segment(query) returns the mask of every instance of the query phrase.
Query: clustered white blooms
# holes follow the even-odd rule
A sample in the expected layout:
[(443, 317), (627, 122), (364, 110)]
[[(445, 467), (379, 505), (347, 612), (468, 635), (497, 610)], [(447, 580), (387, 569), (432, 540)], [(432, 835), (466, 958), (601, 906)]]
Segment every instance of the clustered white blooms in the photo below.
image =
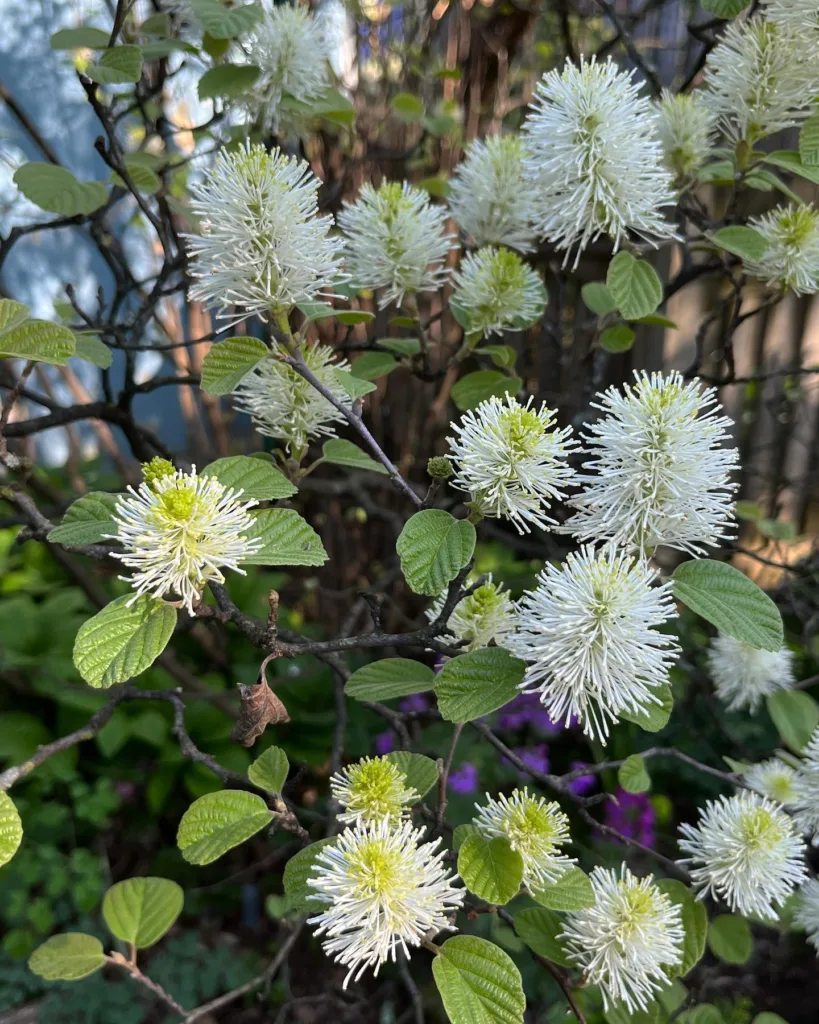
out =
[(268, 153), (261, 145), (248, 146), (233, 152), (222, 150), (202, 182), (191, 185), (191, 207), (202, 220), (202, 234), (187, 237), (190, 259), (190, 274), (197, 280), (190, 292), (192, 298), (215, 305), (220, 318), (234, 323), (255, 314), (265, 321), (328, 290), (341, 273), (341, 240), (330, 233), (332, 217), (318, 215), (317, 194), (320, 183), (305, 162), (292, 158), (275, 149)]
[(487, 839), (505, 838), (513, 850), (519, 853), (523, 862), (523, 884), (530, 891), (536, 891), (557, 882), (576, 861), (560, 852), (560, 847), (570, 841), (569, 820), (558, 804), (532, 795), (525, 789), (515, 789), (509, 798), (504, 793), (496, 800), (486, 793), (486, 806), (475, 805), (479, 813), (473, 820), (475, 827)]
[(754, 648), (744, 642), (724, 634), (718, 634), (710, 643), (708, 655), (708, 668), (718, 697), (730, 711), (745, 709), (755, 714), (763, 699), (777, 691), (790, 689), (794, 685), (793, 653), (785, 647), (776, 653)]
[(460, 423), (451, 425), (455, 436), (447, 439), (456, 473), (453, 483), (456, 488), (469, 493), (472, 501), (483, 515), (511, 520), (520, 533), (529, 532), (529, 523), (542, 527), (556, 524), (547, 514), (552, 502), (566, 498), (564, 488), (571, 484), (574, 474), (567, 461), (568, 456), (576, 447), (570, 427), (555, 429), (555, 414), (544, 403), (536, 410), (531, 397), (525, 406), (508, 394), (502, 399), (494, 396), (465, 413)]
[(503, 248), (487, 247), (467, 255), (454, 276), (455, 291), (450, 300), (451, 309), (460, 309), (468, 335), (484, 336), (510, 329), (523, 329), (541, 318), (548, 297), (539, 275), (515, 253)]
[(747, 786), (759, 794), (784, 807), (790, 809), (797, 803), (798, 797), (794, 783), (796, 774), (795, 770), (776, 756), (754, 765), (744, 772), (742, 777)]
[(697, 380), (686, 383), (680, 373), (635, 373), (635, 385), (608, 389), (593, 406), (605, 414), (588, 427), (583, 440), (591, 456), (584, 464), (597, 472), (578, 474), (577, 481), (586, 487), (568, 503), (577, 510), (565, 527), (583, 540), (607, 540), (646, 551), (660, 544), (697, 554), (732, 534), (734, 485), (729, 477), (739, 458), (734, 447), (723, 447), (729, 439), (730, 420), (716, 414), (719, 407), (714, 389), (703, 389)]
[[(507, 636), (515, 627), (515, 606), (509, 591), (501, 583), (495, 584), (490, 572), (484, 582), (459, 601), (450, 616), (446, 626), (446, 636), (455, 642), (464, 641), (463, 651), (468, 652), (487, 646), (493, 639), (497, 645), (502, 646)], [(446, 594), (442, 594), (425, 613), (430, 621), (435, 621), (443, 608)]]
[(666, 166), (678, 181), (686, 179), (697, 172), (708, 157), (714, 141), (716, 117), (702, 101), (699, 94), (674, 94), (666, 89), (655, 105), (658, 129)]
[[(334, 424), (344, 419), (338, 409), (310, 383), (284, 361), (285, 351), (274, 342), (270, 354), (249, 374), (243, 379), (234, 394), (236, 410), (249, 414), (257, 430), (264, 435), (285, 441), (288, 451), (296, 457), (313, 438), (336, 435)], [(339, 379), (337, 374), (350, 372), (349, 364), (344, 360), (336, 361), (333, 350), (327, 345), (302, 343), (300, 349), (304, 362), (316, 378), (339, 400), (350, 401)]]
[(590, 242), (603, 235), (611, 237), (616, 250), (631, 232), (648, 241), (673, 237), (676, 233), (660, 211), (675, 202), (670, 173), (663, 164), (663, 152), (650, 99), (643, 95), (629, 72), (620, 71), (610, 59), (601, 65), (593, 59), (578, 66), (568, 61), (562, 71), (550, 71), (538, 85), (533, 106), (523, 125), (526, 150), (524, 164), (526, 180), (533, 191), (538, 233), (570, 256), (572, 249), (577, 249), (577, 259)]
[(802, 40), (803, 45), (819, 43), (819, 6), (815, 0), (762, 0), (767, 17), (781, 29)]
[(493, 135), (485, 140), (475, 139), (468, 145), (464, 160), (458, 165), (450, 183), (449, 204), (453, 215), (460, 228), (478, 247), (490, 244), (503, 245), (524, 252), (532, 250), (536, 232), (534, 226), (535, 212), (531, 189), (526, 186), (523, 175), (524, 141), (519, 135)]
[(806, 876), (805, 844), (791, 818), (779, 805), (753, 792), (746, 791), (707, 802), (696, 826), (685, 824), (680, 826), (680, 849), (690, 856), (680, 863), (691, 865), (691, 877), (701, 899), (710, 894), (724, 900), (733, 911), (765, 918), (777, 918), (776, 904), (781, 905)]
[(358, 823), (366, 824), (377, 823), (386, 818), (393, 826), (405, 817), (408, 807), (420, 798), (416, 790), (408, 786), (406, 775), (392, 762), (385, 757), (372, 758), (366, 757), (356, 763), (345, 767), (330, 778), (331, 795), (345, 810), (337, 816), (340, 821), (353, 824)]
[(130, 604), (140, 595), (148, 593), (158, 598), (180, 599), (191, 616), (206, 583), (210, 581), (224, 582), (222, 568), (229, 568), (243, 574), (240, 563), (260, 549), (262, 542), (249, 536), (255, 520), (248, 510), (259, 503), (253, 500), (241, 501), (242, 491), (229, 490), (214, 477), (197, 474), (195, 466), (189, 474), (175, 469), (167, 460), (156, 459), (142, 468), (144, 478), (137, 492), (131, 487), (118, 499), (113, 516), (118, 531), (110, 537), (119, 540), (125, 551), (111, 553), (128, 567), (139, 570), (128, 580), (137, 592)]
[(743, 260), (745, 267), (750, 274), (763, 280), (770, 286), (782, 289), (790, 289), (799, 295), (819, 292), (819, 212), (813, 206), (804, 204), (782, 205), (763, 215), (749, 219), (748, 226), (760, 232), (768, 246), (758, 260)]
[(307, 922), (317, 926), (316, 935), (326, 935), (323, 950), (349, 969), (343, 986), (372, 966), (377, 974), (384, 961), (395, 959), (398, 948), (409, 956), (409, 947), (418, 947), (428, 933), (452, 929), (447, 915), (462, 904), (465, 890), (453, 887), (453, 878), (442, 863), (446, 851), (436, 851), (442, 839), (423, 844), (424, 829), (413, 830), (411, 822), (406, 821), (394, 828), (386, 818), (379, 822), (346, 829), (335, 841), (320, 850), (307, 883), (314, 891), (310, 899), (326, 905), (324, 910)]
[(613, 1004), (624, 1004), (630, 1013), (647, 1009), (654, 996), (668, 984), (668, 970), (681, 962), (685, 934), (681, 918), (681, 910), (653, 881), (653, 875), (638, 880), (623, 863), (618, 874), (615, 869), (594, 868), (590, 876), (595, 899), (594, 906), (567, 914), (559, 938), (570, 960), (581, 968), (588, 983), (599, 985), (606, 1010)]
[(649, 564), (609, 545), (599, 550), (587, 545), (569, 555), (562, 565), (547, 564), (539, 576), (536, 591), (525, 593), (518, 606), (518, 627), (504, 645), (527, 663), (523, 689), (537, 693), (553, 721), (568, 723), (573, 714), (582, 723), (585, 734), (606, 742), (610, 725), (623, 713), (639, 714), (662, 702), (657, 690), (668, 682), (669, 669), (679, 649), (673, 639), (656, 628), (677, 615), (668, 580), (658, 586)]
[(802, 887), (799, 892), (793, 921), (807, 932), (808, 941), (819, 954), (819, 881), (810, 878)]
[(802, 753), (802, 758), (794, 779), (794, 786), (796, 797), (794, 819), (803, 834), (812, 835), (812, 845), (819, 846), (819, 728), (813, 734), (810, 741)]
[(281, 105), (283, 94), (292, 97), (300, 103), (307, 104), (321, 96), (328, 88), (327, 45), (320, 24), (308, 9), (286, 3), (263, 9), (260, 18), (250, 33), (243, 38), (244, 50), (248, 63), (259, 68), (260, 73), (249, 94), (247, 104), (254, 118), (258, 117), (264, 130), (276, 133), (282, 116)]
[(401, 303), (405, 295), (438, 289), (449, 276), (449, 269), (442, 265), (454, 243), (453, 236), (444, 233), (448, 211), (431, 204), (429, 194), (404, 182), (385, 182), (377, 190), (368, 183), (363, 185), (358, 198), (352, 203), (346, 202), (338, 217), (338, 224), (344, 235), (345, 269), (358, 287), (385, 290), (378, 304), (383, 308), (393, 301)]

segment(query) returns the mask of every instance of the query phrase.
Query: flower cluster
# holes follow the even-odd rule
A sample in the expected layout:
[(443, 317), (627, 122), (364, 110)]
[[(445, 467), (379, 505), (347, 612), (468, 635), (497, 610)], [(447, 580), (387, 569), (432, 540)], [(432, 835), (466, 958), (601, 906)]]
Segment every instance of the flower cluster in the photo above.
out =
[[(488, 646), (493, 639), (500, 646), (514, 627), (514, 605), (508, 590), (501, 585), (494, 583), (490, 572), (485, 580), (456, 605), (448, 620), (446, 636), (457, 642), (464, 642), (463, 651), (469, 651)], [(445, 595), (441, 595), (426, 612), (429, 621), (435, 621), (444, 606)]]
[(803, 834), (812, 836), (812, 845), (819, 846), (819, 728), (813, 734), (809, 743), (802, 753), (802, 759), (793, 780), (795, 795), (795, 822)]
[(385, 758), (372, 758), (366, 757), (357, 763), (346, 767), (334, 775), (330, 781), (332, 796), (346, 810), (338, 816), (341, 821), (353, 824), (359, 823), (367, 824), (376, 823), (385, 818), (393, 825), (402, 820), (409, 806), (420, 798), (418, 793), (407, 785), (406, 777), (397, 765)]
[(781, 289), (791, 289), (797, 294), (812, 294), (819, 291), (819, 212), (813, 206), (801, 204), (788, 206), (780, 206), (759, 217), (752, 217), (747, 225), (760, 233), (766, 242), (766, 249), (758, 260), (744, 262), (749, 273), (765, 281), (768, 285)]
[(774, 652), (757, 649), (728, 635), (720, 634), (711, 641), (708, 657), (708, 667), (718, 697), (730, 711), (745, 709), (755, 714), (764, 698), (778, 691), (790, 689), (794, 685), (793, 654), (787, 648)]
[(801, 40), (805, 44), (819, 44), (819, 8), (815, 0), (762, 0), (767, 18), (782, 30)]
[(807, 932), (808, 941), (819, 954), (819, 880), (809, 879), (800, 889), (793, 921)]
[(667, 168), (678, 182), (683, 182), (697, 172), (707, 159), (714, 141), (716, 115), (702, 102), (699, 94), (673, 94), (666, 89), (656, 104), (657, 126)]
[(488, 247), (467, 256), (454, 276), (455, 291), (451, 299), (451, 308), (460, 310), (468, 334), (483, 336), (511, 329), (523, 329), (538, 320), (543, 312), (547, 298), (546, 292), (539, 276), (516, 254), (507, 249)]
[(788, 809), (792, 809), (798, 801), (798, 796), (795, 785), (796, 771), (777, 757), (775, 757), (754, 765), (743, 773), (743, 780), (748, 787), (762, 796)]

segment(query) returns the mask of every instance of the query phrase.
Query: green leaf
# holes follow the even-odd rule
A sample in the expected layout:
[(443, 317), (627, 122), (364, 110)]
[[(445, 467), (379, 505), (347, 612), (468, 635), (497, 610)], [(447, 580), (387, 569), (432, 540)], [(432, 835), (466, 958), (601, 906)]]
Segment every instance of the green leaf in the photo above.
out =
[(709, 1003), (703, 1003), (685, 1011), (675, 1018), (676, 1024), (725, 1024), (725, 1020), (717, 1007)]
[(783, 541), (792, 540), (796, 535), (796, 529), (794, 523), (788, 521), (763, 518), (757, 521), (757, 528), (762, 534), (775, 540)]
[(369, 381), (362, 380), (354, 376), (348, 370), (334, 370), (336, 379), (341, 386), (347, 393), (351, 399), (356, 400), (364, 395), (376, 390), (377, 386)]
[(108, 190), (102, 182), (81, 182), (65, 168), (43, 162), (31, 162), (20, 165), (12, 179), (22, 194), (41, 209), (64, 216), (87, 215), (104, 205), (108, 196)]
[(501, 838), (489, 839), (477, 831), (466, 838), (459, 851), (457, 871), (469, 890), (480, 898), (491, 904), (504, 905), (520, 892), (523, 876), (523, 860), (520, 854), (512, 849), (508, 840)]
[(617, 354), (630, 350), (633, 344), (635, 337), (635, 332), (625, 324), (617, 324), (605, 329), (601, 334), (599, 339), (601, 348), (608, 352)]
[(510, 369), (514, 368), (517, 358), (517, 352), (511, 346), (505, 345), (485, 345), (475, 351), (482, 354), (488, 355), (496, 366), (506, 369)]
[[(153, 195), (159, 190), (161, 182), (154, 170), (155, 161), (147, 159), (153, 155), (141, 152), (126, 153), (123, 159), (124, 165), (132, 184), (141, 192), (147, 195)], [(118, 173), (112, 173), (111, 178), (114, 183), (122, 187), (126, 187), (124, 181)]]
[(75, 345), (75, 356), (100, 368), (107, 369), (112, 365), (113, 358), (111, 350), (95, 335), (87, 333), (78, 333), (74, 335)]
[(458, 656), (447, 661), (436, 677), (434, 687), (440, 712), (443, 718), (452, 722), (464, 723), (481, 717), (503, 706), (518, 695), (525, 671), (525, 663), (511, 655), (505, 648), (489, 647)]
[(429, 509), (415, 513), (403, 527), (396, 544), (403, 574), (414, 593), (437, 597), (469, 562), (474, 551), (476, 540), (475, 526), (465, 520), (457, 520), (448, 512), (437, 509)]
[(0, 335), (21, 324), (29, 319), (29, 309), (23, 304), (10, 299), (0, 299)]
[(249, 64), (245, 65), (223, 64), (212, 68), (205, 72), (198, 83), (198, 95), (200, 100), (211, 99), (217, 97), (234, 98), (244, 93), (252, 87), (258, 78), (261, 72), (259, 67)]
[(418, 122), (424, 117), (425, 109), (423, 102), (418, 97), (406, 92), (400, 92), (393, 97), (391, 104), (394, 113), (403, 121), (409, 123)]
[(201, 388), (209, 394), (218, 396), (228, 394), (234, 391), (242, 380), (270, 353), (267, 347), (259, 339), (248, 337), (234, 337), (212, 345), (203, 360), (201, 378)]
[(803, 163), (798, 152), (787, 150), (779, 150), (765, 156), (764, 161), (787, 170), (800, 176), (814, 183), (819, 185), (819, 166), (807, 165)]
[(368, 454), (352, 442), (344, 439), (332, 438), (324, 443), (323, 451), (324, 460), (329, 463), (363, 470), (367, 470), (386, 475), (388, 471), (383, 465), (375, 460)]
[(291, 857), (285, 866), (283, 876), (283, 887), (292, 911), (304, 912), (318, 907), (321, 902), (307, 897), (317, 894), (315, 889), (307, 885), (307, 880), (312, 874), (318, 855), (324, 847), (336, 841), (336, 837), (328, 837), (314, 842)]
[(722, 248), (741, 258), (744, 262), (757, 262), (763, 257), (768, 245), (767, 241), (758, 231), (749, 227), (737, 225), (723, 228), (713, 234), (713, 240)]
[(10, 861), (19, 847), (23, 837), (23, 831), (21, 819), (16, 807), (9, 795), (4, 791), (0, 791), (0, 868)]
[(410, 357), (420, 352), (421, 348), (420, 341), (416, 338), (381, 338), (377, 340), (377, 344), (383, 348), (388, 349), (401, 357)]
[(670, 686), (663, 685), (652, 690), (661, 703), (649, 705), (645, 711), (638, 713), (633, 713), (629, 711), (623, 711), (618, 714), (620, 718), (637, 725), (646, 732), (660, 732), (668, 722), (673, 708), (673, 696)]
[(752, 1024), (788, 1024), (780, 1015), (771, 1012), (765, 1011), (754, 1017)]
[(348, 326), (353, 326), (359, 324), (368, 322), (374, 319), (374, 313), (364, 310), (335, 310), (334, 314), (338, 322)]
[(456, 826), (453, 833), (453, 849), (458, 851), (469, 835), (476, 834), (478, 830), (475, 825), (469, 823)]
[(578, 866), (571, 866), (566, 871), (556, 882), (531, 893), (532, 898), (541, 905), (550, 909), (563, 912), (574, 911), (588, 908), (594, 905), (595, 899), (589, 877)]
[(247, 772), (249, 778), (256, 785), (272, 793), (280, 793), (289, 773), (289, 763), (286, 754), (278, 747), (272, 746), (251, 764)]
[(660, 314), (652, 314), (640, 318), (633, 322), (644, 325), (663, 327), (669, 329), (678, 329), (678, 324), (669, 318)]
[(563, 920), (558, 914), (545, 908), (535, 907), (520, 911), (514, 918), (515, 929), (520, 938), (536, 953), (554, 963), (564, 966), (572, 966), (572, 962), (568, 957), (558, 938), (563, 926)]
[(257, 4), (247, 5), (226, 6), (218, 0), (191, 0), (191, 7), (197, 20), (210, 36), (216, 39), (231, 39), (252, 28), (262, 15), (261, 6)]
[(101, 55), (97, 64), (93, 64), (86, 68), (85, 72), (86, 76), (101, 85), (135, 83), (139, 81), (142, 71), (142, 53), (139, 46), (131, 45), (120, 45), (105, 50)]
[(515, 376), (511, 377), (497, 370), (480, 370), (467, 374), (458, 380), (452, 389), (452, 397), (458, 409), (463, 412), (473, 408), (491, 397), (503, 397), (506, 393), (515, 395), (522, 389), (523, 383), (520, 377)]
[(66, 511), (61, 524), (50, 531), (48, 535), (48, 541), (70, 545), (82, 545), (98, 543), (117, 531), (113, 513), (121, 495), (99, 492), (90, 492), (72, 503)]
[(273, 500), (287, 498), (298, 492), (296, 488), (281, 472), (268, 462), (246, 456), (234, 456), (219, 459), (209, 465), (202, 471), (202, 475), (214, 477), (227, 488), (237, 491), (242, 490), (242, 500)]
[(702, 7), (719, 17), (726, 20), (734, 17), (738, 14), (747, 6), (750, 0), (702, 0)]
[(581, 290), (582, 299), (589, 310), (599, 316), (604, 316), (617, 310), (617, 304), (605, 283), (601, 282), (591, 282), (584, 285)]
[(177, 844), (186, 862), (197, 865), (206, 865), (218, 859), (231, 849), (245, 841), (271, 822), (272, 814), (261, 796), (238, 790), (225, 790), (208, 793), (196, 800), (187, 810), (180, 821), (177, 834)]
[(439, 771), (438, 764), (430, 758), (423, 755), (406, 751), (395, 751), (386, 755), (386, 760), (396, 765), (406, 778), (408, 787), (414, 789), (421, 799), (439, 781)]
[(374, 351), (365, 353), (353, 361), (351, 373), (354, 377), (365, 380), (373, 380), (388, 374), (399, 365), (396, 359), (388, 353)]
[(621, 787), (627, 792), (635, 794), (646, 792), (651, 788), (651, 779), (646, 769), (644, 759), (638, 754), (633, 754), (628, 757), (618, 769), (618, 780)]
[(433, 961), (433, 976), (451, 1024), (522, 1024), (526, 1003), (520, 973), (511, 958), (495, 944), (476, 936), (458, 935), (449, 939), (441, 946), (440, 953)]
[(34, 951), (28, 961), (28, 966), (31, 971), (48, 981), (74, 981), (85, 977), (100, 969), (106, 962), (101, 942), (94, 936), (76, 932), (68, 932), (50, 937)]
[(270, 509), (251, 513), (254, 523), (247, 535), (248, 539), (262, 538), (263, 544), (260, 550), (242, 560), (242, 565), (321, 566), (326, 562), (328, 557), (320, 538), (310, 525), (296, 512), (290, 509)]
[(400, 658), (387, 658), (370, 663), (355, 671), (346, 682), (345, 692), (348, 696), (361, 701), (383, 701), (427, 691), (432, 689), (435, 677), (433, 670), (425, 664), (410, 659)]
[(723, 962), (736, 965), (744, 964), (749, 960), (753, 952), (753, 939), (749, 923), (743, 918), (736, 915), (725, 914), (714, 917), (708, 929), (708, 946), (715, 957)]
[(124, 942), (132, 944), (138, 949), (145, 949), (159, 941), (173, 925), (181, 912), (184, 904), (184, 892), (176, 882), (160, 877), (136, 877), (119, 882), (108, 889), (103, 900), (102, 909), (103, 917), (111, 933)]
[(779, 734), (787, 745), (796, 753), (800, 753), (809, 742), (814, 731), (819, 725), (819, 705), (809, 694), (799, 691), (781, 691), (766, 697), (766, 706), (770, 716)]
[(15, 357), (58, 365), (65, 365), (70, 357), (75, 354), (76, 342), (75, 335), (65, 326), (47, 321), (34, 319), (25, 321), (0, 333), (0, 357)]
[(637, 259), (626, 251), (617, 254), (609, 265), (606, 284), (623, 318), (627, 320), (635, 320), (653, 313), (663, 300), (663, 286), (654, 269), (647, 263)]
[(312, 322), (328, 318), (336, 315), (336, 311), (333, 306), (322, 302), (304, 302), (296, 305), (296, 308), (305, 316), (305, 326)]
[(755, 522), (763, 518), (764, 514), (758, 504), (750, 501), (738, 501), (735, 505), (735, 512), (738, 518)]
[(781, 614), (771, 598), (739, 570), (728, 564), (708, 559), (696, 559), (684, 563), (677, 567), (672, 576), (675, 597), (722, 632), (756, 648), (776, 652), (782, 648), (784, 637)]
[(138, 30), (140, 34), (153, 34), (163, 36), (168, 35), (171, 31), (171, 25), (169, 13), (161, 12), (150, 16), (140, 23)]
[(110, 33), (91, 26), (79, 26), (74, 28), (61, 29), (50, 36), (50, 47), (54, 50), (95, 49), (107, 49)]
[(175, 628), (178, 611), (168, 604), (146, 595), (140, 596), (128, 607), (134, 596), (129, 594), (116, 599), (81, 626), (76, 638), (73, 654), (74, 663), (84, 680), (95, 688), (106, 688), (135, 677), (150, 666), (166, 646)]
[(664, 879), (656, 883), (658, 887), (675, 904), (681, 908), (681, 920), (685, 933), (682, 950), (682, 962), (672, 970), (675, 975), (684, 976), (697, 964), (704, 954), (708, 927), (708, 918), (704, 904), (695, 898), (689, 889), (680, 880)]
[(799, 151), (802, 164), (806, 166), (815, 167), (819, 164), (819, 112), (813, 114), (803, 123), (799, 137)]

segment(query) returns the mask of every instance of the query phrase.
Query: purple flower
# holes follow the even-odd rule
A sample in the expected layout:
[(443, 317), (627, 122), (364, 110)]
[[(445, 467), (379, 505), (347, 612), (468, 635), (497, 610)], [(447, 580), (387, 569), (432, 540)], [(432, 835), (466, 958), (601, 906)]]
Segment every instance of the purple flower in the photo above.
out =
[[(575, 795), (584, 796), (594, 789), (596, 784), (596, 776), (593, 774), (587, 774), (576, 778), (568, 783), (568, 787)], [(570, 765), (571, 771), (587, 767), (586, 763), (578, 761), (571, 761)]]
[(379, 755), (384, 755), (392, 751), (395, 746), (395, 735), (391, 729), (375, 735), (375, 746), (376, 750)]
[(430, 705), (429, 698), (425, 695), (420, 693), (411, 695), (402, 700), (400, 704), (400, 710), (405, 713), (424, 712), (428, 710)]
[(434, 666), (434, 672), (436, 675), (440, 672), (444, 665), (449, 659), (446, 655), (438, 653), (435, 659)]
[[(538, 744), (531, 747), (523, 747), (513, 748), (513, 752), (519, 757), (521, 761), (535, 771), (545, 773), (549, 771), (550, 763), (548, 755), (548, 746), (545, 744)], [(526, 772), (521, 771), (521, 778), (525, 780), (530, 777)]]
[(618, 787), (615, 795), (618, 802), (608, 801), (605, 808), (605, 823), (619, 832), (648, 846), (653, 846), (655, 841), (655, 833), (654, 829), (656, 814), (646, 793), (632, 794)]
[(448, 782), (453, 792), (464, 794), (473, 792), (477, 789), (478, 783), (478, 774), (477, 770), (473, 764), (469, 762), (462, 762), (457, 769), (450, 772)]
[[(536, 731), (548, 736), (555, 736), (564, 729), (564, 724), (551, 719), (536, 693), (521, 693), (502, 709), (498, 716), (497, 725), (500, 729), (513, 731), (521, 729), (530, 724)], [(568, 726), (576, 725), (576, 720), (573, 715)]]

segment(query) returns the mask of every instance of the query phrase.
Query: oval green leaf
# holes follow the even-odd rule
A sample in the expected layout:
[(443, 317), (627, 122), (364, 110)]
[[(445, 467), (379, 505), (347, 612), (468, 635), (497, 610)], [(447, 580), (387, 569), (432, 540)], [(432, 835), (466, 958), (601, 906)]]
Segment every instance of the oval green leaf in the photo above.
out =
[(626, 792), (635, 794), (647, 792), (651, 786), (651, 779), (646, 769), (644, 760), (638, 753), (629, 756), (618, 769), (618, 780), (620, 785)]
[(386, 475), (388, 471), (383, 465), (375, 460), (368, 454), (351, 441), (338, 438), (331, 438), (323, 444), (323, 457), (326, 462), (351, 468), (371, 471)]
[(321, 905), (321, 901), (307, 897), (316, 896), (316, 890), (307, 884), (307, 879), (313, 875), (317, 858), (322, 849), (327, 845), (336, 842), (335, 837), (329, 837), (314, 842), (291, 857), (285, 866), (283, 877), (284, 892), (289, 901), (289, 910), (302, 912), (317, 908)]
[(247, 773), (251, 781), (256, 785), (272, 793), (280, 793), (289, 773), (289, 762), (285, 752), (276, 746), (272, 746), (262, 753), (249, 767)]
[(526, 1003), (520, 973), (511, 958), (495, 944), (476, 936), (459, 935), (446, 940), (433, 963), (433, 975), (451, 1024), (522, 1024)]
[(605, 283), (601, 282), (590, 282), (582, 286), (581, 293), (582, 299), (589, 310), (599, 316), (604, 316), (617, 310), (617, 304)]
[(352, 364), (351, 374), (356, 378), (371, 381), (388, 374), (399, 366), (398, 362), (390, 353), (377, 352), (367, 352), (357, 358)]
[(102, 182), (80, 182), (66, 169), (49, 163), (30, 162), (20, 166), (15, 173), (13, 179), (19, 190), (32, 202), (40, 208), (49, 212), (64, 216), (88, 215), (106, 203), (108, 191)]
[(671, 901), (679, 906), (681, 911), (681, 919), (685, 934), (682, 952), (682, 962), (671, 971), (673, 975), (684, 976), (697, 964), (704, 954), (708, 929), (708, 918), (704, 904), (695, 898), (690, 890), (681, 881), (670, 879), (664, 879), (657, 882), (657, 886)]
[(396, 765), (405, 776), (407, 786), (415, 790), (421, 799), (439, 781), (439, 772), (438, 763), (430, 758), (423, 755), (402, 750), (389, 753), (385, 759)]
[(219, 396), (233, 392), (244, 378), (270, 353), (262, 341), (251, 337), (233, 337), (212, 345), (203, 360), (200, 385), (202, 389), (209, 394)]
[(17, 851), (23, 838), (23, 831), (21, 819), (16, 807), (9, 795), (4, 791), (0, 791), (0, 867), (9, 862)]
[(782, 691), (766, 697), (766, 707), (777, 730), (784, 741), (794, 752), (800, 753), (809, 742), (813, 733), (819, 724), (819, 705), (809, 694), (799, 691)]
[(635, 338), (635, 332), (625, 324), (616, 324), (603, 331), (600, 337), (600, 344), (601, 348), (610, 353), (615, 354), (625, 352), (631, 349)]
[(507, 394), (515, 395), (520, 391), (523, 385), (522, 379), (516, 376), (511, 377), (497, 370), (480, 370), (467, 374), (458, 380), (452, 389), (452, 397), (458, 409), (463, 412), (473, 408), (492, 397), (502, 397)]
[(245, 65), (223, 64), (210, 69), (203, 74), (198, 84), (198, 94), (200, 101), (217, 97), (234, 98), (244, 93), (252, 87), (261, 73), (260, 68), (254, 65)]
[(0, 357), (17, 357), (57, 365), (64, 365), (76, 352), (76, 338), (72, 331), (63, 325), (41, 320), (28, 320), (0, 333)]
[(523, 860), (520, 854), (512, 849), (508, 841), (502, 838), (489, 839), (478, 832), (468, 836), (461, 846), (458, 857), (458, 873), (470, 891), (490, 904), (505, 905), (520, 892), (523, 876)]
[(297, 488), (277, 469), (269, 462), (248, 456), (235, 456), (219, 459), (209, 465), (202, 471), (202, 475), (214, 477), (227, 488), (241, 492), (244, 500), (254, 499), (258, 501), (283, 499), (297, 493)]
[(85, 977), (100, 969), (105, 963), (105, 956), (101, 942), (95, 937), (83, 933), (69, 932), (51, 937), (34, 951), (28, 961), (28, 965), (31, 971), (48, 981), (74, 981)]
[(328, 556), (319, 536), (298, 513), (290, 509), (270, 509), (251, 513), (254, 523), (247, 535), (248, 539), (260, 538), (263, 543), (261, 549), (242, 559), (242, 565), (311, 566), (321, 566), (327, 561)]
[(404, 526), (397, 540), (396, 547), (405, 579), (415, 593), (431, 596), (438, 596), (444, 589), (470, 561), (475, 547), (476, 533), (474, 526), (466, 520), (457, 520), (447, 512), (439, 509), (429, 509), (415, 513)]
[(117, 883), (107, 890), (103, 900), (102, 909), (103, 917), (111, 933), (124, 942), (132, 944), (138, 949), (148, 948), (158, 942), (174, 924), (182, 910), (184, 902), (184, 891), (175, 881), (157, 877), (136, 877)]
[(634, 713), (627, 711), (620, 712), (620, 718), (637, 725), (646, 732), (660, 732), (668, 722), (673, 708), (673, 694), (670, 686), (662, 685), (653, 691), (660, 703), (649, 705), (644, 712)]
[(563, 926), (563, 920), (556, 912), (540, 907), (521, 910), (514, 918), (515, 929), (520, 938), (536, 953), (552, 962), (565, 966), (572, 966), (572, 962), (568, 957), (558, 938)]
[(740, 225), (733, 225), (721, 229), (715, 232), (713, 236), (714, 241), (723, 249), (739, 257), (746, 262), (757, 262), (763, 257), (768, 246), (766, 239), (759, 232), (752, 228)]
[(433, 670), (428, 666), (414, 660), (402, 658), (386, 658), (366, 665), (352, 673), (345, 686), (345, 691), (348, 696), (361, 701), (382, 701), (411, 695), (432, 689), (435, 676)]
[(556, 882), (531, 893), (532, 898), (540, 905), (556, 911), (566, 912), (579, 910), (588, 908), (594, 905), (595, 901), (590, 879), (578, 866), (571, 866)]
[(743, 918), (737, 915), (726, 914), (715, 917), (708, 928), (708, 946), (715, 957), (725, 963), (739, 965), (746, 963), (750, 958), (753, 952), (753, 938), (749, 923)]
[(133, 45), (120, 45), (105, 50), (101, 55), (97, 64), (93, 64), (86, 68), (85, 75), (100, 85), (135, 83), (139, 81), (142, 71), (142, 53), (140, 47)]
[(525, 671), (525, 663), (514, 657), (504, 648), (495, 647), (481, 649), (453, 658), (446, 662), (436, 677), (434, 687), (441, 716), (450, 722), (464, 723), (479, 718), (503, 706), (518, 695)]
[(606, 284), (623, 318), (627, 320), (635, 320), (653, 313), (663, 300), (663, 286), (655, 270), (648, 263), (637, 259), (629, 252), (620, 252), (612, 260), (608, 269)]
[(116, 532), (116, 524), (114, 520), (114, 512), (120, 495), (103, 492), (90, 492), (72, 503), (66, 511), (61, 524), (50, 531), (48, 535), (48, 541), (74, 546), (98, 543)]
[(273, 814), (259, 795), (237, 790), (227, 790), (206, 794), (195, 801), (184, 814), (179, 824), (177, 836), (177, 845), (186, 861), (197, 866), (211, 863), (270, 823)]

